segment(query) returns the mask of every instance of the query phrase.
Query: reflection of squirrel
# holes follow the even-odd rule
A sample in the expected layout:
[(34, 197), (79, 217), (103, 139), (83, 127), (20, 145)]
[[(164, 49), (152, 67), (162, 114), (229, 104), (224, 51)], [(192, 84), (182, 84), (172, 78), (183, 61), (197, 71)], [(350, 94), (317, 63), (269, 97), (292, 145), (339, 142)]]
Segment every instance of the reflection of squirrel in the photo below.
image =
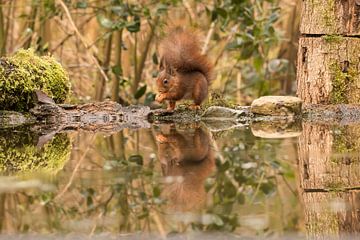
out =
[(200, 210), (205, 204), (207, 197), (204, 184), (206, 180), (215, 168), (215, 157), (211, 145), (210, 136), (205, 130), (200, 127), (194, 129), (185, 131), (177, 130), (173, 125), (162, 125), (161, 130), (156, 133), (156, 137), (158, 148), (158, 156), (161, 163), (164, 176), (168, 179), (162, 192), (162, 197), (168, 200), (170, 209), (177, 211), (187, 211)]
[(174, 110), (175, 108), (176, 101), (183, 99), (190, 99), (194, 101), (192, 108), (197, 110), (207, 95), (212, 73), (213, 66), (212, 65), (207, 57), (201, 53), (200, 41), (199, 41), (194, 33), (184, 30), (178, 27), (173, 30), (160, 44), (160, 53), (161, 57), (160, 66), (160, 73), (157, 82), (159, 93), (156, 98), (156, 101), (161, 102), (168, 99), (169, 103), (168, 110)]

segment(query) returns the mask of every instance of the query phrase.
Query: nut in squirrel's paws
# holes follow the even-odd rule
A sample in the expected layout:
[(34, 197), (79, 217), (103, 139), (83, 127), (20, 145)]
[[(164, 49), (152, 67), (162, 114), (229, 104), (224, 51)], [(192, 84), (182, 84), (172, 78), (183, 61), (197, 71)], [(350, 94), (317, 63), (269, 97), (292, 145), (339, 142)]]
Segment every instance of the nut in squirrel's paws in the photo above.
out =
[(163, 102), (165, 97), (164, 94), (158, 94), (155, 99), (155, 101), (160, 102), (158, 103), (162, 103)]
[(156, 137), (155, 137), (158, 142), (161, 143), (167, 142), (168, 138), (162, 134), (157, 134)]

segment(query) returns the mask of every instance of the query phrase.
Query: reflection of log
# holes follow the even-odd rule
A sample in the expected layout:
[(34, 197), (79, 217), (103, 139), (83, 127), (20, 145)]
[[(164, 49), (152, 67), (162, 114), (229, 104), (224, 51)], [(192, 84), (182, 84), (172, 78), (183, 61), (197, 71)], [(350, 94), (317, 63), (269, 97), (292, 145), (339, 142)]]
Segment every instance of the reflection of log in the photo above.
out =
[(304, 207), (306, 225), (309, 234), (313, 236), (322, 238), (328, 235), (338, 235), (360, 231), (360, 208), (359, 204), (360, 196), (360, 174), (359, 170), (360, 164), (358, 153), (360, 147), (358, 143), (357, 128), (353, 126), (348, 126), (336, 129), (334, 127), (323, 125), (312, 125), (305, 123), (303, 126), (303, 132), (299, 139), (299, 158), (300, 194)]
[(35, 116), (39, 122), (46, 122), (46, 128), (67, 129), (71, 130), (74, 129), (83, 129), (93, 131), (118, 131), (124, 128), (148, 128), (149, 124), (147, 120), (147, 116), (151, 110), (145, 106), (137, 106), (123, 107), (119, 104), (109, 101), (93, 103), (79, 105), (66, 105), (44, 104), (37, 105), (35, 108), (31, 109), (31, 113)]
[(310, 236), (320, 238), (337, 235), (345, 235), (360, 232), (360, 216), (359, 212), (360, 208), (359, 204), (360, 198), (360, 192), (340, 192), (336, 193), (322, 192), (302, 192), (301, 196), (304, 204), (305, 218), (307, 231)]
[(328, 126), (303, 124), (303, 132), (299, 140), (299, 145), (301, 186), (306, 191), (342, 189), (352, 189), (360, 187), (360, 161), (357, 155), (360, 148), (357, 144), (358, 138), (355, 133), (356, 127), (350, 126), (335, 130)]

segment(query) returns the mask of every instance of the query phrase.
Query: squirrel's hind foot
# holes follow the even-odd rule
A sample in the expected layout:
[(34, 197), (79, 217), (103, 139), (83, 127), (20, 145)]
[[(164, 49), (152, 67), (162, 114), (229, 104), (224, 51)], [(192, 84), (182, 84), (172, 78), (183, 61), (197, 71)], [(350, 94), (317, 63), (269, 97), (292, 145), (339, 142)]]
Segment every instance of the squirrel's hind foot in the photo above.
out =
[(169, 101), (168, 108), (167, 106), (167, 111), (174, 111), (175, 110), (176, 102), (174, 101)]
[(188, 107), (192, 110), (200, 110), (201, 107), (199, 106), (201, 105), (193, 104)]

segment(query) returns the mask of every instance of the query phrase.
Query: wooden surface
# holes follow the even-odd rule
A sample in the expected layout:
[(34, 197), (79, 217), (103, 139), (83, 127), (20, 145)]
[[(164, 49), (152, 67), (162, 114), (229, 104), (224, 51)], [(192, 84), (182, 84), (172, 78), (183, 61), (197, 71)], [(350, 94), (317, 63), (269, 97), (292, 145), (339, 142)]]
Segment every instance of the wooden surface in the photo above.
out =
[[(359, 62), (360, 50), (360, 38), (346, 38), (344, 37), (336, 38), (331, 37), (300, 37), (299, 44), (297, 82), (297, 94), (305, 103), (322, 104), (338, 104), (343, 103), (356, 104), (360, 104), (360, 66)], [(335, 85), (337, 80), (341, 87)]]
[(302, 34), (329, 34), (356, 35), (360, 35), (360, 1), (358, 0), (303, 0), (302, 16), (301, 21), (300, 30)]

